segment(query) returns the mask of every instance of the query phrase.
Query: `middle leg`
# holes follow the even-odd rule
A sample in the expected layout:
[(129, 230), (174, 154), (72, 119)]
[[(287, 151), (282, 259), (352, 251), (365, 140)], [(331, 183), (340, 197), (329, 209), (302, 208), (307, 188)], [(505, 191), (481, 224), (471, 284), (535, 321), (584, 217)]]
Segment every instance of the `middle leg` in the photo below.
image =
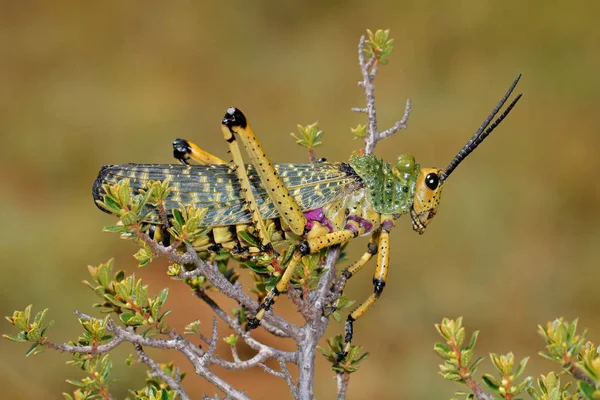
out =
[(349, 352), (353, 334), (353, 323), (364, 315), (374, 304), (380, 297), (386, 284), (389, 264), (389, 256), (390, 246), (389, 231), (393, 228), (394, 222), (393, 216), (382, 214), (381, 219), (381, 231), (379, 235), (379, 242), (377, 256), (377, 263), (373, 278), (373, 293), (351, 313), (347, 317), (345, 328), (345, 344), (343, 353), (337, 354), (337, 361), (342, 362)]

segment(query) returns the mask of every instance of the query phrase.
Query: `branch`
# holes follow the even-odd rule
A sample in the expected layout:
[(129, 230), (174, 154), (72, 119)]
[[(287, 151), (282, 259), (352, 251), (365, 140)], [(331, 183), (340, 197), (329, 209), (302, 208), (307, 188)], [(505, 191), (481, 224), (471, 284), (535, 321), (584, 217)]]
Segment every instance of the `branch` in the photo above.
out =
[(233, 329), (238, 336), (251, 348), (257, 351), (268, 355), (266, 358), (275, 358), (283, 360), (287, 362), (297, 362), (297, 355), (294, 353), (278, 350), (263, 344), (251, 337), (251, 335), (240, 326), (234, 318), (233, 318), (217, 305), (215, 301), (202, 290), (197, 290), (193, 293), (204, 301), (213, 311), (220, 318), (229, 326)]
[(595, 386), (596, 384), (584, 371), (579, 368), (573, 363), (569, 369), (569, 371), (574, 378), (578, 380), (584, 381), (589, 384)]
[(364, 88), (366, 108), (352, 108), (351, 110), (355, 112), (366, 113), (368, 119), (367, 130), (367, 134), (365, 138), (365, 154), (372, 154), (375, 148), (377, 142), (407, 127), (407, 122), (410, 114), (411, 106), (410, 99), (407, 100), (404, 112), (403, 118), (395, 123), (392, 127), (379, 133), (377, 126), (377, 118), (375, 102), (375, 93), (374, 95), (375, 86), (373, 82), (377, 74), (379, 63), (377, 59), (377, 54), (373, 54), (368, 61), (365, 58), (364, 50), (366, 37), (363, 35), (360, 39), (358, 49), (358, 53), (359, 63), (363, 79), (357, 83)]
[[(108, 319), (106, 325), (107, 330), (115, 335), (114, 339), (108, 343), (112, 349), (122, 342), (129, 342), (141, 346), (177, 350), (187, 357), (190, 362), (194, 367), (196, 373), (217, 387), (231, 399), (242, 400), (249, 399), (246, 395), (234, 388), (209, 370), (210, 361), (214, 361), (214, 357), (209, 360), (210, 356), (210, 352), (204, 352), (191, 343), (174, 332), (170, 332), (171, 339), (158, 339), (145, 337), (134, 332), (132, 328), (125, 329), (115, 324), (113, 320)], [(101, 346), (76, 346), (65, 344), (58, 345), (52, 344), (53, 348), (72, 353), (79, 353), (96, 354)], [(75, 310), (76, 315), (81, 318), (88, 320), (95, 319), (87, 315)]]
[[(138, 235), (155, 253), (168, 257), (171, 261), (180, 264), (193, 264), (196, 268), (191, 271), (185, 271), (176, 276), (176, 278), (185, 279), (200, 275), (204, 276), (210, 283), (218, 289), (226, 296), (235, 300), (243, 307), (253, 312), (258, 310), (259, 304), (245, 293), (244, 293), (239, 285), (234, 285), (225, 278), (218, 270), (215, 264), (210, 264), (202, 260), (191, 246), (186, 245), (186, 253), (182, 254), (177, 251), (173, 246), (166, 247), (156, 242), (143, 232), (139, 232)], [(271, 313), (266, 313), (265, 318), (267, 324), (273, 326), (277, 332), (289, 337), (297, 338), (299, 333), (298, 327)]]
[(175, 390), (182, 400), (191, 400), (181, 385), (181, 380), (177, 381), (172, 377), (167, 374), (161, 369), (159, 364), (153, 360), (146, 354), (141, 345), (135, 343), (134, 347), (139, 358), (141, 362), (147, 365), (152, 371), (152, 376), (156, 376), (158, 377), (168, 384), (171, 389)]
[(350, 375), (349, 373), (345, 373), (341, 372), (336, 374), (337, 390), (337, 400), (344, 400), (346, 397), (347, 392), (349, 383)]
[(298, 388), (299, 398), (305, 400), (312, 400), (314, 397), (314, 385), (315, 363), (318, 342), (324, 334), (330, 320), (323, 315), (323, 308), (327, 303), (325, 302), (332, 283), (335, 279), (335, 265), (339, 257), (340, 251), (340, 246), (334, 246), (328, 252), (325, 261), (324, 266), (327, 270), (320, 279), (317, 289), (311, 293), (311, 317), (302, 328), (303, 337), (298, 342), (298, 365), (299, 369)]

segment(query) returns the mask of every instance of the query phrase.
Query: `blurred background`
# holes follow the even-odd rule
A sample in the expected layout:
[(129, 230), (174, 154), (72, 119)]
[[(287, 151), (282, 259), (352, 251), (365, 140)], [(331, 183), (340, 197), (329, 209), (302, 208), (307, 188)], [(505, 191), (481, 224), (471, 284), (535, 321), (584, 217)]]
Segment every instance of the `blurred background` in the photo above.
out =
[[(176, 311), (168, 318), (177, 329), (198, 318), (208, 322), (211, 314), (183, 285), (168, 280), (162, 259), (139, 271), (132, 256), (136, 245), (100, 230), (115, 221), (94, 206), (90, 188), (102, 163), (171, 163), (171, 141), (177, 137), (189, 138), (219, 157), (227, 157), (219, 125), (226, 108), (233, 104), (244, 111), (274, 162), (307, 162), (307, 153), (288, 136), (297, 126), (318, 121), (326, 136), (316, 156), (344, 162), (362, 143), (353, 140), (349, 129), (366, 120), (349, 109), (364, 105), (356, 56), (357, 41), (366, 29), (389, 28), (396, 43), (389, 65), (381, 68), (376, 82), (379, 125), (383, 130), (401, 117), (407, 96), (413, 101), (409, 128), (379, 144), (376, 154), (391, 162), (400, 153), (412, 153), (423, 166), (445, 167), (484, 119), (519, 72), (524, 74), (517, 90), (525, 96), (502, 126), (455, 172), (447, 185), (439, 213), (423, 237), (413, 233), (408, 217), (401, 218), (392, 234), (393, 255), (387, 288), (378, 305), (356, 324), (355, 344), (362, 344), (371, 354), (351, 380), (348, 399), (448, 399), (458, 387), (437, 377), (439, 359), (431, 349), (438, 338), (433, 325), (443, 317), (464, 316), (468, 330), (481, 329), (478, 354), (514, 352), (517, 358), (533, 356), (526, 372), (533, 376), (556, 367), (535, 354), (544, 347), (535, 326), (557, 317), (580, 318), (580, 325), (590, 327), (589, 339), (600, 342), (600, 208), (598, 110), (600, 103), (600, 31), (597, 27), (600, 3), (592, 1), (542, 2), (464, 0), (459, 2), (416, 1), (269, 1), (257, 2), (184, 2), (157, 4), (125, 2), (1, 2), (0, 7), (0, 205), (2, 225), (0, 232), (0, 314), (7, 316), (33, 302), (36, 311), (48, 307), (56, 324), (49, 334), (57, 342), (74, 339), (80, 331), (72, 309), (93, 313), (94, 294), (79, 282), (88, 278), (87, 267), (116, 257), (116, 266), (145, 279), (154, 294), (167, 285), (171, 290), (167, 306)], [(7, 399), (61, 398), (60, 392), (73, 390), (63, 379), (81, 377), (79, 370), (64, 364), (70, 357), (50, 351), (34, 359), (23, 356), (28, 347), (0, 340), (0, 383)], [(286, 384), (257, 370), (222, 373), (234, 386), (257, 399), (288, 398)], [(124, 398), (127, 388), (143, 387), (143, 367), (126, 367), (121, 360), (134, 350), (126, 346), (115, 354), (115, 397)], [(318, 398), (332, 398), (336, 392), (332, 372), (319, 354), (316, 388)], [(349, 283), (348, 295), (360, 301), (371, 292), (372, 265)], [(192, 374), (186, 379), (192, 395), (217, 392)], [(298, 322), (293, 306), (282, 299), (275, 310)], [(348, 247), (351, 259), (363, 253), (365, 242), (357, 240)], [(331, 323), (328, 335), (340, 333), (343, 324)], [(162, 362), (174, 358), (171, 354), (155, 354)], [(4, 320), (1, 332), (15, 332)], [(261, 329), (256, 336), (268, 340)], [(281, 348), (294, 349), (284, 341)]]

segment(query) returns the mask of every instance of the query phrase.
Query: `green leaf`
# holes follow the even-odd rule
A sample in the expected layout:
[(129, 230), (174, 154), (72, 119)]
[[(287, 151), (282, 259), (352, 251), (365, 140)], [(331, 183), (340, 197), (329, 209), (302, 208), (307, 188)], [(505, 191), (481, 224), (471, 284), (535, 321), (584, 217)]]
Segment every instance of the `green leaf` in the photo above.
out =
[(129, 324), (128, 323), (135, 315), (135, 313), (131, 312), (124, 312), (119, 315), (120, 320), (125, 324)]
[(106, 195), (104, 197), (104, 202), (98, 202), (102, 207), (108, 209), (106, 210), (112, 213), (112, 214), (116, 214), (118, 215), (122, 209), (119, 203), (114, 199), (110, 196)]
[(3, 334), (2, 337), (11, 341), (20, 343), (25, 342), (29, 341), (26, 339), (13, 336), (7, 334)]
[(479, 332), (480, 331), (474, 331), (471, 337), (470, 342), (467, 348), (469, 349), (473, 349), (475, 346), (478, 338)]
[(200, 320), (196, 320), (186, 325), (186, 326), (184, 330), (184, 334), (189, 335), (194, 335), (199, 333), (201, 321)]
[(168, 288), (164, 288), (157, 296), (157, 298), (159, 301), (162, 306), (166, 301), (168, 294)]
[(235, 346), (238, 340), (238, 336), (234, 334), (232, 334), (222, 339), (227, 343), (227, 344), (231, 346)]
[(111, 303), (119, 307), (127, 307), (127, 304), (117, 299), (113, 296), (113, 295), (106, 293), (102, 296)]
[(97, 270), (97, 275), (96, 275), (98, 283), (99, 283), (105, 288), (109, 288), (111, 277), (110, 277), (112, 270), (112, 260), (109, 260), (108, 264), (106, 265), (100, 265)]
[(446, 360), (451, 358), (453, 355), (453, 350), (447, 345), (443, 343), (435, 343), (434, 347), (434, 351), (441, 357)]
[(141, 307), (145, 305), (148, 297), (148, 286), (143, 286), (142, 281), (141, 279), (137, 282), (135, 290), (135, 299), (134, 299), (136, 304)]
[(181, 211), (177, 209), (173, 209), (172, 212), (172, 214), (176, 222), (180, 227), (184, 225), (185, 225), (185, 220), (182, 215)]
[(516, 370), (513, 374), (513, 375), (515, 378), (521, 375), (525, 368), (529, 359), (529, 357), (525, 357), (519, 364)]
[(238, 231), (238, 235), (242, 237), (243, 241), (244, 240), (251, 245), (256, 247), (260, 247), (260, 243), (259, 243), (258, 239), (245, 230)]
[(471, 365), (469, 368), (469, 371), (471, 375), (475, 374), (476, 371), (478, 366), (484, 359), (484, 357), (478, 357)]
[(125, 226), (121, 225), (108, 225), (103, 228), (103, 232), (123, 233), (128, 231), (128, 230)]
[(39, 354), (41, 344), (39, 343), (34, 343), (26, 353), (26, 356), (35, 355)]
[(578, 384), (579, 384), (579, 388), (582, 393), (585, 397), (587, 399), (595, 399), (598, 397), (594, 397), (594, 394), (596, 390), (594, 386), (584, 381), (579, 381)]
[(125, 276), (125, 273), (122, 269), (115, 274), (115, 281), (117, 282), (122, 282)]
[(250, 260), (249, 259), (246, 263), (246, 266), (256, 273), (261, 274), (265, 274), (269, 272), (268, 268), (265, 266), (260, 266), (258, 265), (254, 262)]
[(500, 384), (492, 375), (488, 374), (484, 374), (482, 377), (483, 380), (486, 385), (487, 386), (491, 389), (495, 391), (499, 391), (500, 385)]

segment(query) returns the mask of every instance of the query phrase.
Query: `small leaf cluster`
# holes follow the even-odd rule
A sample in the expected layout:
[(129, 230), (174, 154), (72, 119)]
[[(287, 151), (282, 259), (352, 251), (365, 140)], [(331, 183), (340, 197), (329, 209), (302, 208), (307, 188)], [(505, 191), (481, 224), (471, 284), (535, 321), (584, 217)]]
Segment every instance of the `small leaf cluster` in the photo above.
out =
[(371, 30), (367, 30), (367, 39), (365, 42), (365, 47), (364, 51), (366, 58), (369, 59), (374, 56), (377, 62), (382, 65), (386, 65), (389, 61), (385, 58), (390, 55), (393, 49), (394, 39), (389, 38), (390, 29), (385, 30), (377, 30), (374, 34)]
[(547, 323), (545, 327), (540, 325), (538, 327), (538, 331), (542, 337), (546, 340), (546, 350), (539, 353), (544, 358), (561, 363), (565, 367), (569, 367), (571, 363), (578, 360), (575, 359), (580, 353), (585, 343), (584, 335), (588, 332), (585, 330), (581, 336), (576, 333), (578, 323), (577, 319), (570, 323), (563, 321), (565, 320), (561, 318)]
[(362, 349), (362, 346), (355, 345), (351, 345), (347, 355), (345, 357), (341, 362), (337, 362), (339, 354), (344, 354), (345, 343), (343, 336), (340, 334), (327, 339), (327, 349), (320, 346), (316, 347), (332, 365), (332, 370), (339, 373), (351, 373), (356, 372), (359, 368), (359, 363), (368, 357), (369, 353), (361, 353)]
[(108, 387), (114, 380), (109, 377), (112, 369), (112, 363), (107, 353), (103, 355), (97, 355), (87, 359), (86, 362), (72, 361), (67, 362), (67, 364), (78, 366), (88, 374), (84, 379), (78, 380), (66, 379), (67, 382), (77, 387), (72, 396), (66, 393), (62, 393), (66, 400), (83, 400), (108, 398)]
[(80, 325), (84, 328), (84, 332), (77, 340), (77, 345), (84, 346), (91, 346), (95, 348), (99, 345), (112, 339), (113, 335), (107, 329), (108, 316), (102, 320), (98, 319), (92, 319), (88, 320), (83, 318), (79, 318)]
[(516, 369), (514, 369), (514, 365), (515, 361), (513, 353), (511, 352), (505, 355), (500, 355), (493, 353), (489, 354), (494, 366), (500, 375), (500, 380), (487, 373), (483, 375), (483, 380), (486, 385), (495, 392), (499, 393), (502, 398), (511, 398), (529, 389), (532, 381), (531, 377), (526, 378), (523, 382), (516, 384), (514, 382), (523, 372), (530, 357), (527, 357), (520, 361)]
[(472, 377), (483, 358), (479, 357), (473, 360), (474, 349), (479, 334), (478, 330), (473, 333), (468, 344), (464, 345), (466, 333), (465, 329), (462, 325), (462, 316), (455, 320), (444, 318), (440, 324), (436, 324), (435, 326), (439, 334), (445, 339), (445, 343), (439, 342), (434, 345), (434, 351), (444, 360), (444, 364), (440, 365), (440, 375), (445, 379), (455, 381), (461, 383), (467, 383)]
[(586, 330), (581, 334), (577, 333), (578, 319), (570, 323), (561, 318), (547, 323), (545, 326), (538, 325), (538, 331), (546, 342), (546, 350), (539, 353), (542, 357), (560, 363), (563, 369), (577, 379), (578, 388), (578, 393), (585, 399), (600, 399), (600, 357), (598, 353), (598, 348), (591, 342), (585, 340)]
[(322, 144), (320, 140), (322, 138), (323, 132), (320, 130), (317, 122), (305, 126), (301, 125), (297, 125), (298, 134), (290, 133), (290, 134), (295, 140), (297, 144), (308, 149), (312, 149)]
[[(177, 398), (177, 392), (174, 390), (167, 384), (161, 380), (155, 377), (148, 370), (147, 372), (146, 386), (142, 389), (136, 391), (130, 390), (130, 393), (134, 396), (133, 398), (127, 397), (126, 400), (173, 400)], [(162, 372), (179, 382), (185, 377), (185, 373), (180, 373), (173, 363), (169, 363), (167, 364), (160, 364), (160, 368)]]
[(352, 306), (355, 302), (354, 300), (351, 300), (343, 294), (341, 295), (340, 295), (331, 313), (332, 316), (336, 321), (341, 322), (342, 320), (342, 315), (338, 312), (341, 310), (346, 309)]
[(561, 385), (560, 379), (556, 373), (550, 372), (547, 376), (541, 375), (537, 381), (538, 387), (531, 386), (527, 390), (531, 397), (536, 400), (579, 400), (580, 398), (577, 394), (573, 395), (570, 395), (567, 390), (570, 386), (570, 382), (562, 386)]
[(172, 210), (173, 217), (169, 231), (174, 238), (191, 246), (196, 238), (207, 234), (211, 228), (202, 226), (202, 220), (208, 209), (198, 209), (192, 206), (186, 207), (180, 204), (180, 208)]
[[(568, 322), (561, 318), (539, 326), (539, 332), (546, 342), (545, 350), (539, 353), (542, 357), (559, 363), (565, 373), (570, 375), (577, 383), (574, 395), (568, 392), (571, 382), (562, 385), (558, 374), (551, 372), (538, 378), (536, 386), (530, 376), (519, 383), (515, 381), (522, 374), (530, 357), (523, 358), (517, 365), (513, 353), (502, 355), (491, 353), (490, 358), (500, 377), (495, 377), (490, 374), (484, 374), (482, 378), (487, 387), (503, 398), (511, 400), (526, 391), (534, 400), (564, 400), (577, 399), (596, 400), (600, 399), (600, 360), (599, 349), (592, 343), (585, 340), (586, 330), (581, 335), (577, 333), (578, 321)], [(461, 348), (459, 344), (464, 341), (464, 329), (462, 325), (462, 318), (455, 320), (445, 319), (435, 328), (446, 339), (446, 343), (437, 343), (433, 350), (445, 360), (445, 365), (440, 366), (443, 378), (467, 384), (473, 390), (479, 387), (473, 378), (474, 370), (467, 368), (467, 360), (471, 358), (477, 335), (476, 331), (469, 345)], [(472, 399), (474, 393), (461, 393)], [(477, 364), (482, 360), (480, 358), (473, 363)]]
[(32, 318), (31, 312), (32, 308), (32, 305), (28, 305), (23, 311), (15, 311), (12, 317), (5, 317), (7, 321), (17, 328), (20, 332), (15, 336), (3, 334), (3, 337), (15, 342), (29, 342), (33, 344), (26, 353), (26, 356), (40, 354), (43, 350), (43, 345), (47, 342), (47, 338), (45, 335), (48, 329), (53, 325), (54, 321), (50, 321), (47, 325), (44, 326), (44, 319), (48, 311), (48, 309), (39, 312)]
[(324, 250), (320, 252), (302, 257), (300, 263), (295, 270), (291, 282), (292, 286), (303, 289), (306, 296), (310, 290), (311, 291), (317, 288), (320, 278), (325, 272), (322, 261), (325, 254)]
[(122, 180), (117, 183), (112, 185), (106, 184), (102, 186), (105, 193), (102, 200), (95, 200), (99, 206), (112, 214), (116, 215), (120, 220), (118, 224), (104, 227), (104, 231), (120, 233), (122, 238), (129, 239), (136, 238), (135, 231), (147, 212), (146, 206), (153, 196), (155, 191), (155, 185), (147, 186), (145, 190), (134, 196), (132, 196), (129, 180)]
[(367, 130), (366, 126), (362, 124), (358, 124), (356, 128), (351, 128), (351, 133), (353, 134), (353, 138), (354, 140), (361, 139), (365, 138), (367, 134)]
[[(218, 271), (232, 284), (236, 283), (240, 276), (239, 272), (234, 266), (230, 266), (229, 263), (231, 256), (228, 252), (224, 251), (211, 256), (211, 260), (216, 263)], [(193, 290), (214, 290), (213, 286), (208, 281), (204, 275), (195, 275), (185, 279), (185, 283)], [(192, 270), (196, 268), (194, 265), (189, 265), (173, 264), (169, 266), (167, 274), (171, 276), (175, 277), (184, 272)]]
[(149, 297), (148, 285), (143, 285), (142, 279), (136, 280), (134, 275), (126, 277), (122, 271), (117, 272), (112, 280), (113, 259), (96, 267), (88, 266), (93, 282), (84, 281), (95, 293), (107, 301), (94, 306), (103, 308), (107, 311), (119, 313), (119, 318), (125, 325), (134, 327), (145, 326), (156, 327), (161, 331), (165, 329), (164, 319), (171, 311), (160, 312), (167, 298), (168, 288), (163, 289), (156, 297)]

